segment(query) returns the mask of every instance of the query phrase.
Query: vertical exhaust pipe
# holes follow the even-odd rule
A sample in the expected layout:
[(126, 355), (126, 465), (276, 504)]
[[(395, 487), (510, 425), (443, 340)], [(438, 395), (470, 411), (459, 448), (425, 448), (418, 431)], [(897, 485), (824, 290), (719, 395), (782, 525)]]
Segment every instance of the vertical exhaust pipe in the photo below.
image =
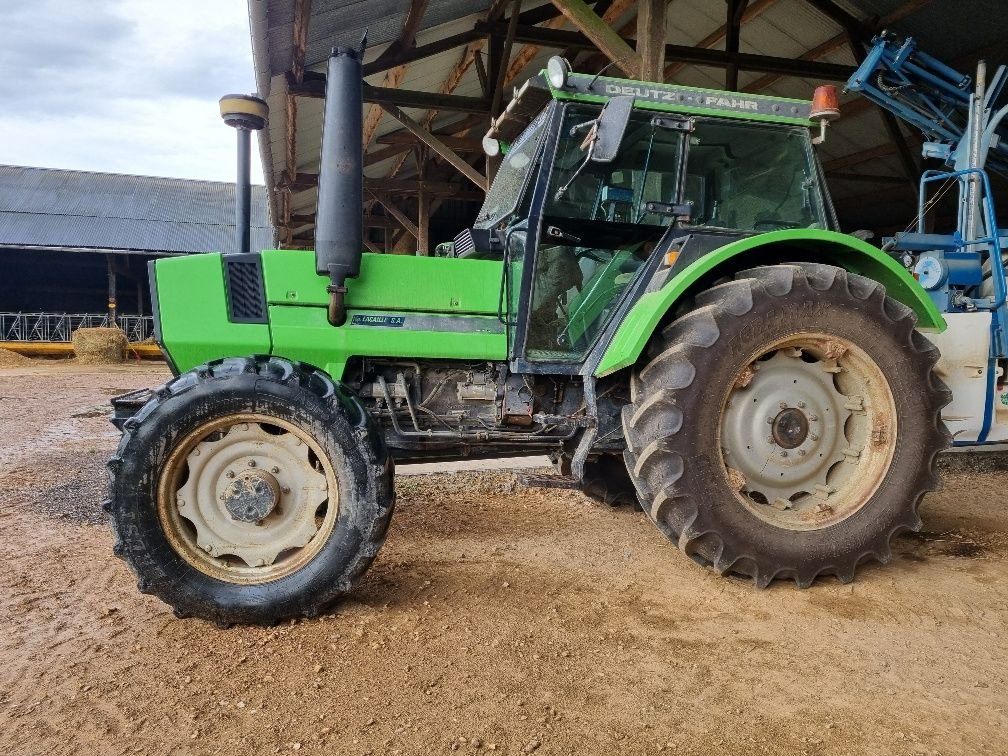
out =
[(236, 207), (235, 223), (236, 227), (236, 254), (246, 254), (250, 252), (250, 229), (251, 217), (250, 198), (251, 192), (250, 175), (251, 145), (250, 132), (262, 129), (266, 124), (268, 113), (268, 104), (259, 97), (251, 95), (231, 94), (223, 97), (219, 100), (221, 116), (225, 123), (237, 130), (237, 162)]
[(315, 233), (316, 272), (331, 278), (327, 290), (330, 296), (328, 318), (331, 325), (338, 326), (345, 322), (346, 279), (358, 277), (363, 249), (363, 211), (362, 82), (361, 51), (340, 47), (334, 48), (328, 61), (325, 105), (321, 146)]

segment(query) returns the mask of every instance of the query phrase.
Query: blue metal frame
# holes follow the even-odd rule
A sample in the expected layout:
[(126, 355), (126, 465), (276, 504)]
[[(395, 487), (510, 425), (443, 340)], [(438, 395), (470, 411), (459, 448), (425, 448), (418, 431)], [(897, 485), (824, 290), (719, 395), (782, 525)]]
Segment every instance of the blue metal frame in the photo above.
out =
[[(977, 309), (992, 310), (991, 328), (992, 332), (991, 357), (1008, 358), (1008, 346), (1005, 342), (1004, 325), (1008, 320), (1008, 291), (1006, 291), (1005, 270), (1000, 239), (993, 202), (993, 195), (988, 175), (983, 169), (969, 168), (957, 171), (946, 171), (928, 170), (923, 173), (920, 180), (919, 199), (918, 234), (924, 234), (924, 209), (926, 205), (926, 187), (930, 183), (955, 179), (962, 185), (970, 175), (978, 175), (983, 186), (982, 203), (988, 235), (973, 239), (964, 237), (961, 226), (954, 234), (945, 237), (951, 246), (960, 251), (972, 247), (986, 245), (991, 265), (992, 280), (995, 294), (994, 301), (979, 299), (968, 299), (969, 303)], [(912, 247), (913, 237), (908, 235), (903, 237), (907, 245), (897, 244), (898, 248)], [(972, 250), (975, 255), (980, 253), (976, 250)]]
[[(914, 38), (908, 38), (901, 43), (891, 36), (876, 37), (872, 48), (846, 85), (846, 90), (857, 92), (917, 128), (929, 139), (940, 144), (924, 145), (928, 157), (940, 157), (951, 165), (957, 149), (964, 140), (968, 140), (968, 129), (973, 80), (918, 49)], [(1003, 175), (1008, 175), (1008, 140), (1003, 139), (991, 149), (988, 167)], [(990, 80), (985, 97), (984, 108), (989, 109), (997, 102), (1008, 80), (1005, 70), (999, 70)], [(985, 147), (990, 145), (990, 134), (985, 134)]]
[[(1008, 357), (1005, 328), (1008, 323), (1008, 287), (1002, 255), (1001, 231), (998, 227), (987, 168), (1008, 176), (1008, 134), (999, 132), (1002, 123), (1008, 119), (1008, 105), (998, 105), (1008, 80), (1008, 70), (1002, 65), (985, 86), (974, 89), (972, 79), (917, 49), (916, 43), (911, 37), (901, 42), (891, 35), (877, 37), (870, 52), (846, 85), (848, 90), (859, 93), (918, 129), (931, 141), (924, 143), (923, 156), (941, 159), (954, 170), (926, 170), (920, 179), (917, 233), (896, 235), (891, 248), (915, 254), (922, 253), (940, 259), (947, 278), (930, 294), (944, 311), (991, 311), (986, 401), (981, 429), (976, 444), (986, 442), (993, 420), (998, 360)], [(960, 190), (957, 231), (946, 235), (925, 233), (926, 196), (928, 184), (956, 180)], [(988, 255), (994, 292), (993, 298), (967, 298), (965, 292), (983, 282), (983, 254)], [(983, 215), (984, 236), (972, 215), (977, 212)], [(982, 90), (983, 103), (975, 102)]]

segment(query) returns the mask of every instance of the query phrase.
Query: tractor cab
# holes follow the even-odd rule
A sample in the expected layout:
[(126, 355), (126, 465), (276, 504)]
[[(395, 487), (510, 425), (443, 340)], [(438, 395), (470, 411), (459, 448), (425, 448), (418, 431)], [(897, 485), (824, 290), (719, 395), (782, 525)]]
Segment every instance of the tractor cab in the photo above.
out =
[(474, 225), (458, 237), (453, 249), (459, 257), (504, 259), (501, 314), (509, 329), (509, 355), (527, 370), (576, 373), (621, 304), (638, 297), (665, 262), (675, 240), (697, 234), (718, 236), (718, 247), (735, 238), (784, 229), (836, 229), (836, 224), (812, 146), (807, 102), (755, 96), (735, 96), (670, 85), (628, 86), (621, 80), (565, 73), (558, 77), (552, 71), (529, 80), (483, 139), (489, 155), (500, 156), (499, 168)]

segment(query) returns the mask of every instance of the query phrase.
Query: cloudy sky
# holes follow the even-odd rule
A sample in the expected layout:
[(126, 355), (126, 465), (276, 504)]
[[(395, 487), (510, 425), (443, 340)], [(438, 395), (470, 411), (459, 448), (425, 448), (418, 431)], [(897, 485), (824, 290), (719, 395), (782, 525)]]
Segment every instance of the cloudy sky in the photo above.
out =
[[(220, 120), (217, 101), (223, 93), (255, 91), (246, 0), (0, 0), (0, 163), (232, 181), (235, 175), (235, 134)], [(263, 182), (258, 153), (253, 142), (253, 182)]]

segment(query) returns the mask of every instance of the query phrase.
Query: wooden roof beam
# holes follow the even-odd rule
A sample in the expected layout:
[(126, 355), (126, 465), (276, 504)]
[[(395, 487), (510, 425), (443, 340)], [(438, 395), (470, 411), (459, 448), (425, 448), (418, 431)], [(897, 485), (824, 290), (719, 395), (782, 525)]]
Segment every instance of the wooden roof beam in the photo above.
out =
[(447, 145), (441, 138), (433, 134), (407, 115), (399, 108), (391, 105), (383, 104), (383, 109), (390, 115), (397, 120), (411, 133), (430, 148), (480, 189), (485, 191), (487, 187), (486, 177), (476, 171), (472, 166)]
[(412, 0), (403, 24), (403, 28), (398, 38), (389, 45), (371, 64), (378, 66), (384, 65), (398, 58), (401, 54), (415, 46), (416, 33), (419, 31), (423, 16), (429, 4), (429, 0)]
[[(412, 0), (399, 38), (389, 47), (393, 47), (399, 52), (415, 47), (415, 36), (419, 28), (429, 0)], [(383, 110), (379, 104), (372, 104), (364, 118), (362, 143), (365, 152), (371, 142), (383, 115)], [(401, 64), (386, 71), (383, 81), (382, 87), (391, 90), (395, 90), (399, 87), (409, 64)], [(394, 52), (386, 60), (396, 57)]]
[(388, 107), (445, 110), (472, 113), (489, 114), (491, 103), (483, 98), (380, 87), (364, 86), (364, 101), (372, 103), (384, 108)]
[(412, 221), (407, 215), (397, 208), (389, 198), (380, 194), (371, 192), (371, 197), (381, 205), (385, 209), (387, 213), (402, 225), (415, 239), (419, 240), (420, 236), (420, 230), (417, 224)]
[(468, 30), (451, 36), (399, 52), (385, 61), (376, 60), (363, 65), (363, 76), (370, 76), (396, 67), (400, 65), (407, 65), (413, 62), (438, 55), (461, 46), (483, 39), (485, 35), (475, 30)]
[[(455, 151), (472, 152), (482, 151), (482, 143), (480, 139), (470, 137), (449, 135), (438, 132), (431, 134), (438, 138), (448, 147)], [(381, 144), (412, 147), (418, 143), (418, 138), (408, 131), (395, 131), (378, 137), (376, 142)]]
[(627, 75), (632, 78), (639, 77), (643, 64), (641, 56), (608, 24), (601, 18), (582, 0), (552, 0), (553, 3), (576, 28)]
[[(725, 26), (726, 31), (725, 38), (725, 50), (730, 53), (738, 53), (740, 49), (740, 37), (744, 14), (749, 0), (727, 0), (726, 9), (727, 18)], [(725, 67), (725, 90), (736, 91), (738, 87), (738, 77), (739, 71), (738, 66), (733, 63)]]
[[(736, 63), (740, 70), (780, 73), (790, 75), (817, 78), (829, 81), (846, 81), (855, 70), (852, 66), (818, 62), (812, 63), (781, 57), (744, 53), (731, 53), (715, 49), (704, 49), (682, 45), (666, 44), (665, 49), (666, 59), (693, 64), (723, 68)], [(537, 27), (519, 27), (516, 31), (516, 41), (538, 44), (545, 47), (595, 50), (595, 45), (581, 33)], [(476, 26), (492, 34), (504, 34), (504, 30), (498, 25), (481, 23)]]

